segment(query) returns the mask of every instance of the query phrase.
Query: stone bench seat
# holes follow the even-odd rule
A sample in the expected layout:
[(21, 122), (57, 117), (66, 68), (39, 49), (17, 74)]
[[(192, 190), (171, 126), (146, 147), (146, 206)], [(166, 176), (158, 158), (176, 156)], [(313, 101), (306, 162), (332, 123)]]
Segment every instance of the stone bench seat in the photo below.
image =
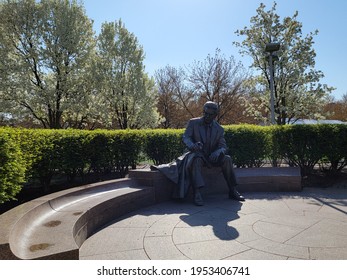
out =
[[(302, 191), (301, 180), (301, 173), (299, 167), (261, 167), (259, 168), (236, 168), (234, 169), (238, 185), (238, 189), (241, 193), (246, 192), (252, 192), (295, 191)], [(157, 188), (155, 189), (166, 188), (174, 188), (175, 184), (158, 171), (152, 171), (149, 169), (140, 169), (136, 170), (131, 170), (128, 175), (132, 178), (137, 179), (140, 184)], [(221, 168), (204, 168), (204, 174), (203, 174), (206, 185), (202, 191), (205, 193), (226, 193), (228, 189), (222, 173)]]
[(126, 178), (78, 187), (42, 197), (23, 204), (8, 211), (0, 216), (1, 227), (0, 232), (0, 259), (79, 259), (79, 249), (83, 242), (96, 231), (114, 219), (136, 209), (155, 203), (155, 195), (152, 188), (138, 186), (133, 180)]

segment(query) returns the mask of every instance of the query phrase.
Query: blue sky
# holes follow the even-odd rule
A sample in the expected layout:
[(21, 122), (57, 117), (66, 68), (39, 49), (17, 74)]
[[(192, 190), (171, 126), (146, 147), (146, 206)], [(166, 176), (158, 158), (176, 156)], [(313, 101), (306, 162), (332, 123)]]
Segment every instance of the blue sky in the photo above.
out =
[[(246, 26), (250, 26), (250, 18), (255, 15), (260, 3), (264, 3), (267, 11), (271, 8), (274, 1), (260, 0), (84, 0), (84, 6), (89, 17), (94, 20), (94, 30), (99, 33), (102, 23), (114, 21), (121, 18), (127, 29), (137, 37), (145, 52), (146, 56), (145, 63), (147, 72), (151, 75), (157, 70), (168, 65), (179, 67), (187, 66), (195, 60), (204, 60), (208, 54), (213, 54), (218, 47), (227, 58), (232, 55), (237, 61), (241, 61), (247, 69), (250, 64), (250, 59), (239, 54), (237, 48), (232, 45), (235, 40), (240, 42), (245, 38), (236, 36), (235, 31)], [(295, 10), (299, 12), (298, 19), (303, 25), (303, 36), (318, 28), (319, 32), (314, 38), (314, 48), (316, 52), (316, 70), (321, 70), (326, 77), (320, 81), (336, 88), (332, 95), (339, 100), (342, 95), (347, 93), (347, 13), (347, 1), (337, 0), (277, 0), (277, 12), (281, 18), (294, 15)]]

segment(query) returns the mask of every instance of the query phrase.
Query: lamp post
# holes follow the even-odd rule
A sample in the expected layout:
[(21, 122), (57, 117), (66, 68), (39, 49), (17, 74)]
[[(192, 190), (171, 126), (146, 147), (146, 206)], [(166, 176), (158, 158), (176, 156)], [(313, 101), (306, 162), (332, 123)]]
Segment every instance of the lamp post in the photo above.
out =
[(277, 60), (279, 58), (273, 53), (277, 51), (278, 51), (280, 47), (280, 43), (267, 43), (264, 51), (269, 52), (269, 60), (270, 80), (270, 102), (271, 120), (271, 124), (275, 124), (275, 120), (274, 103), (274, 77), (273, 60), (276, 56)]

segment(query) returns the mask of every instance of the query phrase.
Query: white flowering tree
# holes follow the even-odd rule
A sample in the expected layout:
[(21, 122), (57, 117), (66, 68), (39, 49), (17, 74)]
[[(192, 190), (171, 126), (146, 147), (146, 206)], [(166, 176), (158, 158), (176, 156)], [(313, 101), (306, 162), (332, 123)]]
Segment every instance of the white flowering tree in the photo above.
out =
[(121, 20), (114, 22), (107, 22), (102, 25), (101, 33), (98, 38), (97, 49), (97, 58), (95, 72), (98, 82), (97, 92), (98, 98), (98, 102), (102, 115), (103, 123), (107, 123), (109, 127), (122, 129), (133, 128), (145, 128), (158, 126), (160, 118), (156, 108), (157, 98), (154, 82), (145, 72), (145, 68), (143, 63), (144, 57), (144, 52), (142, 47), (135, 36), (127, 30)]
[(71, 116), (75, 116), (77, 122), (81, 122), (85, 115), (84, 108), (88, 108), (88, 92), (92, 90), (88, 86), (89, 80), (85, 72), (89, 63), (95, 47), (94, 33), (92, 29), (92, 21), (86, 16), (83, 6), (75, 1), (53, 0), (42, 0), (38, 2), (33, 0), (19, 0), (15, 1), (0, 1), (0, 50), (1, 54), (0, 75), (0, 99), (2, 104), (11, 104), (5, 108), (1, 108), (3, 112), (10, 113), (14, 115), (29, 115), (40, 123), (44, 128), (61, 128), (70, 124), (66, 123)]
[(302, 24), (297, 19), (298, 11), (291, 17), (284, 17), (282, 22), (276, 12), (276, 2), (274, 2), (272, 8), (266, 12), (265, 5), (261, 3), (257, 11), (257, 15), (252, 17), (250, 21), (250, 26), (236, 31), (236, 35), (247, 37), (241, 42), (233, 42), (239, 48), (242, 55), (250, 56), (253, 60), (251, 67), (261, 73), (248, 83), (253, 86), (249, 99), (249, 112), (258, 117), (263, 119), (269, 119), (270, 95), (269, 87), (270, 83), (269, 62), (265, 48), (267, 43), (274, 42), (280, 43), (280, 48), (277, 54), (278, 60), (274, 62), (274, 97), (275, 117), (277, 124), (283, 124), (294, 121), (301, 118), (319, 118), (321, 112), (326, 100), (333, 88), (319, 82), (325, 75), (320, 71), (315, 69), (315, 60), (316, 54), (313, 48), (313, 37), (317, 35), (318, 31), (311, 32), (303, 38), (302, 33)]

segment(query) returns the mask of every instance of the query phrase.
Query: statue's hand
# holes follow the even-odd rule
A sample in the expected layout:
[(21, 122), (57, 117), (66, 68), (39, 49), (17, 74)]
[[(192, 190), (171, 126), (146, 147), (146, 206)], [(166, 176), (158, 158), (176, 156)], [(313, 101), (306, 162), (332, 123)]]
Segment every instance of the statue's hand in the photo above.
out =
[(210, 161), (215, 162), (217, 161), (219, 156), (221, 152), (220, 150), (218, 150), (214, 151), (214, 152), (210, 154), (209, 159)]
[(190, 148), (191, 151), (196, 152), (201, 151), (202, 149), (202, 144), (201, 142), (197, 142), (193, 144)]
[(211, 162), (217, 162), (220, 155), (223, 151), (220, 149), (219, 149), (215, 151), (210, 154), (209, 159)]

